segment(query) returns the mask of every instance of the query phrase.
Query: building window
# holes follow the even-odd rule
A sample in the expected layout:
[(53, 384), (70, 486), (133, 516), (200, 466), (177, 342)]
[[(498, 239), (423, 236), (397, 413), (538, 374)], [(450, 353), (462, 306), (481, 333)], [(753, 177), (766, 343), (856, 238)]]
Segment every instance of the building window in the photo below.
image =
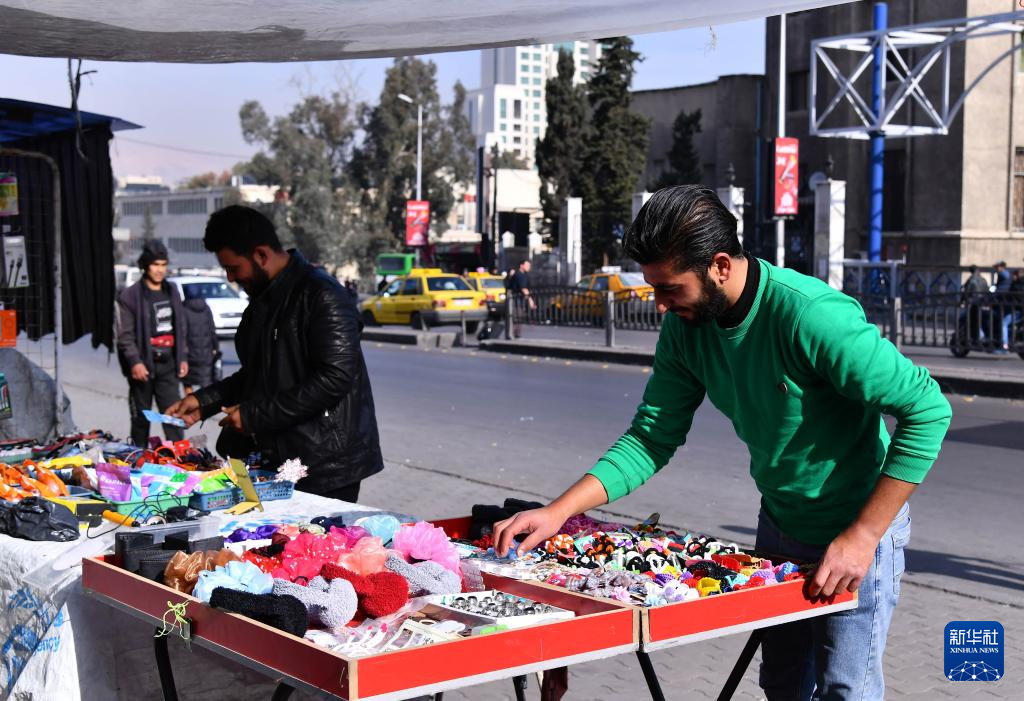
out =
[(537, 86), (541, 85), (541, 79), (537, 77), (536, 77), (534, 78), (533, 79), (533, 85)]
[(520, 56), (522, 60), (528, 60), (530, 54), (527, 52), (521, 52)]
[(163, 201), (155, 200), (157, 201), (124, 201), (122, 204), (122, 216), (145, 216), (147, 209), (151, 216), (163, 215)]
[(1013, 174), (1013, 208), (1012, 225), (1014, 230), (1024, 230), (1024, 148), (1018, 146), (1015, 151)]
[(538, 122), (540, 121), (540, 114), (538, 113), (534, 113), (533, 116), (533, 121)]
[(499, 125), (499, 130), (504, 131), (508, 130), (507, 129), (507, 123), (503, 122), (502, 121)]
[(585, 45), (580, 45), (578, 48), (580, 54), (585, 55), (589, 54), (589, 48), (588, 46), (584, 44)]
[(539, 110), (541, 106), (540, 103), (535, 101), (533, 104), (533, 109), (535, 110)]
[(513, 104), (513, 117), (516, 119), (521, 119), (522, 115), (522, 101), (517, 99)]
[(501, 98), (499, 104), (499, 115), (501, 119), (507, 118), (507, 101), (505, 98)]
[(176, 252), (181, 253), (206, 253), (202, 238), (168, 237), (167, 242), (169, 247)]
[(521, 77), (521, 84), (525, 85), (529, 85), (529, 78), (527, 77)]
[(589, 61), (586, 59), (581, 59), (580, 62), (580, 66), (583, 67), (589, 67)]
[(535, 126), (533, 128), (533, 134), (535, 135), (539, 135), (540, 129), (539, 131), (539, 127)]
[(540, 53), (534, 53), (533, 56), (534, 60), (539, 61), (543, 58), (542, 57)]
[(521, 65), (520, 70), (523, 73), (528, 73), (529, 71), (529, 66), (525, 65)]
[(808, 106), (808, 99), (809, 71), (803, 70), (788, 73), (786, 89), (787, 91), (787, 105), (789, 111), (799, 111), (806, 110)]
[(502, 134), (501, 141), (502, 139), (502, 143), (507, 143), (508, 141), (507, 136), (503, 135)]
[(516, 136), (513, 139), (513, 143), (516, 144), (521, 144), (522, 141), (521, 138), (522, 137)]
[(216, 211), (224, 207), (224, 196), (219, 196), (214, 198), (214, 210)]
[(588, 79), (590, 75), (588, 71), (583, 70), (579, 72), (580, 80), (584, 80)]
[(539, 90), (533, 90), (533, 97), (541, 97), (541, 91)]
[(521, 125), (518, 123), (514, 123), (513, 126), (513, 131), (517, 132), (521, 131)]
[(194, 199), (185, 199), (169, 200), (167, 211), (171, 215), (206, 214), (208, 202), (206, 198), (198, 198)]
[(538, 63), (533, 66), (533, 72), (536, 73), (540, 73), (541, 71), (541, 67)]

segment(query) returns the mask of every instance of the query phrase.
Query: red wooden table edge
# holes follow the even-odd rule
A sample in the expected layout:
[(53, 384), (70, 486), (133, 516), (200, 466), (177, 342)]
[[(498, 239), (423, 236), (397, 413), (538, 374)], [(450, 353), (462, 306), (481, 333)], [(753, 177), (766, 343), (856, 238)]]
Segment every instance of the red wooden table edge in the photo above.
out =
[(356, 662), (313, 643), (245, 617), (213, 608), (190, 596), (107, 563), (101, 558), (83, 558), (82, 584), (85, 588), (159, 621), (167, 611), (167, 602), (187, 603), (187, 616), (193, 621), (192, 636), (212, 643), (283, 675), (344, 698), (348, 698), (356, 669)]

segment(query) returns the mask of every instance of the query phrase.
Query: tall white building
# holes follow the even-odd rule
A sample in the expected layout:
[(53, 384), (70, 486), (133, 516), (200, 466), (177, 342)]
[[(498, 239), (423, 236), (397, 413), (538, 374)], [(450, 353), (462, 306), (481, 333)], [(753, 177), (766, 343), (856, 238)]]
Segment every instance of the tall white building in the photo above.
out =
[(596, 69), (602, 47), (598, 41), (576, 41), (558, 43), (481, 50), (481, 88), (467, 92), (466, 112), (478, 146), (489, 148), (496, 143), (502, 151), (509, 151), (523, 158), (533, 168), (536, 144), (544, 134), (547, 122), (545, 94), (547, 80), (556, 76), (559, 50), (571, 52), (576, 66), (574, 80), (577, 84), (587, 81)]

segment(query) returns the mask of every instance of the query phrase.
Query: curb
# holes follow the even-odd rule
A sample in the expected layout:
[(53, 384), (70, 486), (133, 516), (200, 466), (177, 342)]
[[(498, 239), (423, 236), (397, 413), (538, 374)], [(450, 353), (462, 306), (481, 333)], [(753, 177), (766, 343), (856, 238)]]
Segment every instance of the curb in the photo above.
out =
[(422, 348), (449, 348), (462, 346), (461, 332), (441, 331), (442, 332), (420, 331), (409, 329), (385, 329), (376, 327), (363, 329), (361, 336), (362, 341), (399, 344), (404, 345), (412, 345)]

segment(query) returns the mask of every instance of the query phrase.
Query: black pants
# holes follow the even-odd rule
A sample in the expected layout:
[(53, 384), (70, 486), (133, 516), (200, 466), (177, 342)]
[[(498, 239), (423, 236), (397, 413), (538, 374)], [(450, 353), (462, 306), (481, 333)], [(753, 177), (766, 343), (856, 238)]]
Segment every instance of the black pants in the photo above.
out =
[[(151, 408), (155, 397), (158, 409), (161, 413), (180, 399), (177, 368), (172, 355), (166, 360), (153, 363), (153, 369), (148, 380), (141, 382), (129, 379), (129, 406), (131, 418), (131, 438), (134, 444), (140, 447), (146, 447), (150, 429), (149, 421), (143, 416), (142, 411)], [(164, 424), (164, 434), (168, 440), (176, 441), (184, 438), (184, 432), (181, 428)]]
[(352, 503), (356, 503), (362, 482), (358, 481), (342, 488), (320, 492), (319, 495), (328, 498), (335, 499)]

